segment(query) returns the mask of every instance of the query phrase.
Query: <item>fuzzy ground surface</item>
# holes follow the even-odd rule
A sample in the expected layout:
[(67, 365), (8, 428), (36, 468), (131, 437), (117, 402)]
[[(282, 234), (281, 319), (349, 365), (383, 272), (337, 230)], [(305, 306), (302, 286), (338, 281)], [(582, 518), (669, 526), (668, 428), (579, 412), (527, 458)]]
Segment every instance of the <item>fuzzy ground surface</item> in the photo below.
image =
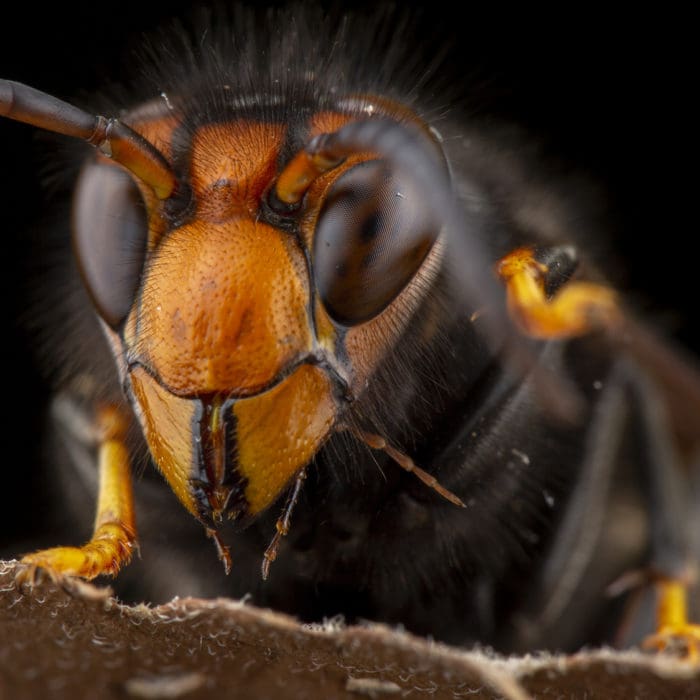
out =
[(520, 700), (528, 698), (682, 699), (700, 697), (700, 669), (675, 659), (629, 651), (595, 650), (566, 657), (548, 655), (504, 658), (481, 651), (466, 651), (431, 642), (378, 625), (358, 627), (301, 625), (289, 617), (233, 600), (176, 599), (159, 607), (121, 605), (107, 589), (80, 582), (44, 583), (30, 590), (19, 590), (15, 583), (17, 562), (0, 562), (0, 699), (49, 698), (162, 699), (166, 698), (284, 700), (302, 698), (336, 700), (412, 698), (502, 698)]

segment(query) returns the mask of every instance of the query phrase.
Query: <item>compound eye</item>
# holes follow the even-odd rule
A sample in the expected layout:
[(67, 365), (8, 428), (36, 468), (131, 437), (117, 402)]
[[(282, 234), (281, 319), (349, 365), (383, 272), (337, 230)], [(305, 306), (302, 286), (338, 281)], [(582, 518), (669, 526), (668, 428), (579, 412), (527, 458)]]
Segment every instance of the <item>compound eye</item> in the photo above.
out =
[(319, 215), (313, 246), (314, 277), (320, 297), (329, 315), (340, 324), (351, 326), (373, 319), (400, 293), (416, 273), (437, 237), (438, 229), (421, 206), (420, 196), (409, 177), (400, 177), (381, 160), (362, 162), (343, 173), (331, 187)]
[(122, 169), (113, 165), (95, 163), (85, 166), (80, 176), (74, 199), (73, 226), (74, 248), (83, 280), (99, 314), (110, 327), (117, 329), (126, 318), (136, 296), (146, 255), (148, 224), (146, 207), (140, 192), (132, 177)]

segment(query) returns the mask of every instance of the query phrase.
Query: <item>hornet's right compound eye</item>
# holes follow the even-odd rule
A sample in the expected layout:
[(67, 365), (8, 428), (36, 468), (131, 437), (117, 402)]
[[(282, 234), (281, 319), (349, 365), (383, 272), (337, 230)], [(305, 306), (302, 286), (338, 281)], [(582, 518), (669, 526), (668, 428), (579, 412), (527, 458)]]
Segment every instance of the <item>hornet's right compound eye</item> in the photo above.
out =
[(132, 306), (139, 287), (147, 250), (148, 230), (147, 210), (139, 189), (132, 176), (120, 167), (110, 164), (93, 163), (85, 166), (80, 176), (74, 199), (73, 229), (74, 247), (84, 283), (100, 316), (111, 328), (116, 329), (123, 323)]
[(338, 323), (351, 326), (370, 320), (380, 314), (405, 287), (417, 272), (440, 232), (434, 218), (421, 206), (422, 200), (413, 179), (391, 169), (383, 160), (361, 162), (340, 175), (329, 191), (318, 218), (313, 245), (314, 277), (320, 297), (329, 315)]

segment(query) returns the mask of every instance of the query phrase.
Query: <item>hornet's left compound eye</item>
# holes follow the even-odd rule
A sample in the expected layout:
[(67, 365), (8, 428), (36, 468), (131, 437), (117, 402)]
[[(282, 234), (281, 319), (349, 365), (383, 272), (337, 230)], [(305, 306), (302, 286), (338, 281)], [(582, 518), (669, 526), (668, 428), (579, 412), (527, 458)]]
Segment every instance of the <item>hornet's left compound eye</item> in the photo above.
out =
[(378, 315), (402, 290), (416, 273), (437, 237), (438, 228), (421, 206), (420, 196), (411, 179), (391, 171), (384, 161), (373, 160), (355, 165), (340, 176), (330, 189), (319, 215), (313, 246), (314, 276), (321, 300), (330, 316), (339, 323), (350, 326), (364, 322)]
[(138, 289), (145, 259), (148, 236), (148, 224), (146, 207), (140, 192), (132, 176), (119, 167), (109, 164), (93, 163), (83, 168), (75, 194), (73, 224), (74, 247), (84, 282), (99, 314), (110, 327), (116, 329), (128, 315)]

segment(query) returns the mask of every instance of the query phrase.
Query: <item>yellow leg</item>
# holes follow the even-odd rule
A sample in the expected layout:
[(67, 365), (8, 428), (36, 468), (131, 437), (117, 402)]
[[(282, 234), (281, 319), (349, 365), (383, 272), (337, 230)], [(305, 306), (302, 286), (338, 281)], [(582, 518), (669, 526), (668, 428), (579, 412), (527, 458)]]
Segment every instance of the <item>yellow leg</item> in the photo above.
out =
[(19, 584), (34, 583), (40, 570), (44, 570), (54, 581), (62, 575), (78, 576), (87, 579), (92, 579), (102, 574), (116, 575), (121, 566), (129, 562), (136, 544), (136, 535), (130, 467), (128, 453), (124, 442), (126, 425), (122, 415), (115, 407), (101, 409), (98, 416), (98, 425), (100, 440), (98, 460), (99, 478), (99, 490), (96, 517), (92, 539), (81, 547), (59, 547), (38, 551), (23, 557), (21, 563), (27, 565), (19, 570), (17, 578)]
[(548, 271), (547, 266), (536, 260), (532, 248), (519, 248), (501, 259), (497, 265), (497, 273), (505, 285), (509, 311), (524, 333), (532, 337), (544, 339), (567, 338), (581, 335), (601, 327), (610, 327), (616, 323), (620, 315), (614, 291), (602, 285), (578, 281), (566, 283), (553, 297), (548, 299), (545, 293), (545, 277)]
[(700, 660), (700, 625), (689, 623), (687, 613), (687, 584), (677, 579), (663, 579), (657, 583), (658, 602), (657, 613), (657, 633), (648, 637), (643, 644), (644, 648), (662, 651), (668, 650), (681, 652), (689, 662), (697, 664)]

